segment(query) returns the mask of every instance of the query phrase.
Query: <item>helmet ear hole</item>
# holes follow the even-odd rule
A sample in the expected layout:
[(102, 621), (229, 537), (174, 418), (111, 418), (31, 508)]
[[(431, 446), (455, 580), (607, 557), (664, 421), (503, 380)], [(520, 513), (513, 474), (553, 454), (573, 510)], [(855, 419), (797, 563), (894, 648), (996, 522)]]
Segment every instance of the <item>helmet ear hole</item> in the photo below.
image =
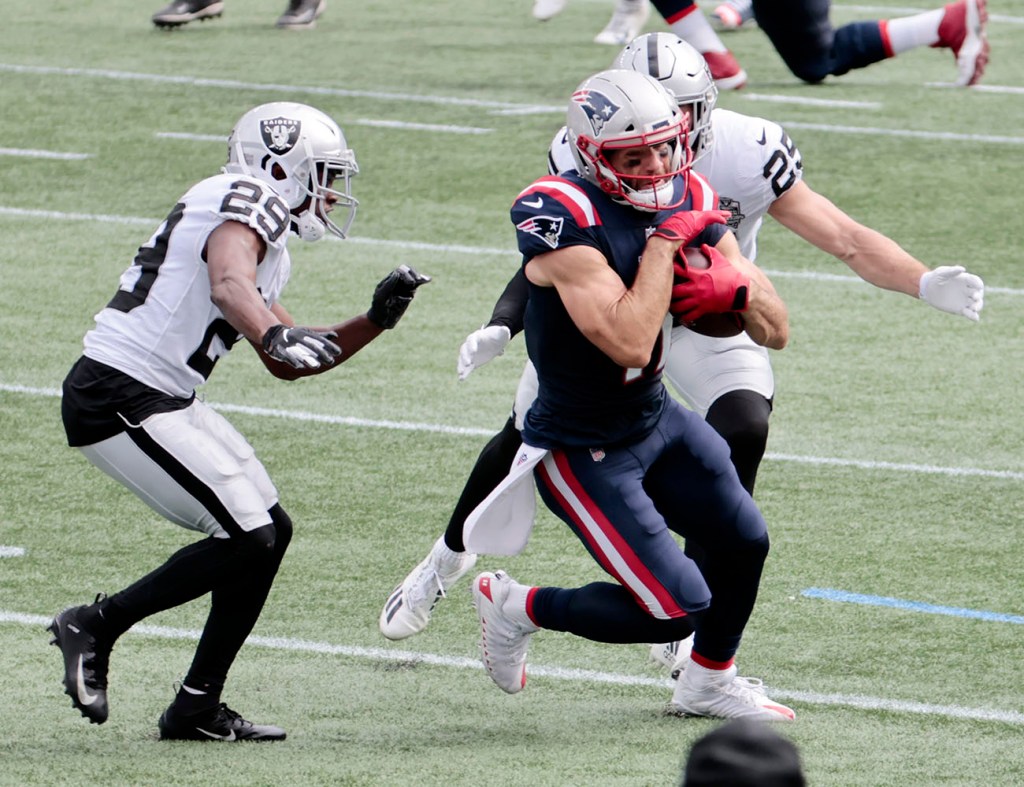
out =
[(283, 167), (275, 161), (270, 170), (270, 173), (273, 178), (279, 181), (286, 180), (288, 177)]

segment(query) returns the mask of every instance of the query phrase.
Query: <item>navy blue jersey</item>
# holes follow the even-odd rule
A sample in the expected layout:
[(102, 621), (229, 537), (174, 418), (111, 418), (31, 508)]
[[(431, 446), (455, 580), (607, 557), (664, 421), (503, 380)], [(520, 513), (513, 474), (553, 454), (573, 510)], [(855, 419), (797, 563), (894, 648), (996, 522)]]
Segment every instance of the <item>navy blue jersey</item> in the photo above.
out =
[[(554, 287), (538, 287), (530, 283), (525, 322), (527, 350), (539, 377), (539, 392), (525, 419), (524, 437), (528, 443), (542, 447), (572, 446), (607, 447), (633, 442), (647, 435), (656, 423), (665, 402), (666, 392), (660, 378), (671, 321), (654, 346), (651, 362), (641, 370), (621, 367), (594, 345), (575, 326)], [(717, 196), (704, 179), (691, 172), (690, 193), (678, 208), (657, 213), (645, 212), (616, 202), (592, 184), (573, 172), (540, 178), (519, 194), (510, 211), (525, 266), (534, 256), (576, 245), (588, 245), (600, 251), (628, 288), (633, 284), (646, 242), (653, 229), (675, 212), (717, 209)], [(711, 225), (692, 244), (717, 244), (728, 229), (723, 225)], [(677, 177), (677, 191), (686, 187), (683, 179)]]

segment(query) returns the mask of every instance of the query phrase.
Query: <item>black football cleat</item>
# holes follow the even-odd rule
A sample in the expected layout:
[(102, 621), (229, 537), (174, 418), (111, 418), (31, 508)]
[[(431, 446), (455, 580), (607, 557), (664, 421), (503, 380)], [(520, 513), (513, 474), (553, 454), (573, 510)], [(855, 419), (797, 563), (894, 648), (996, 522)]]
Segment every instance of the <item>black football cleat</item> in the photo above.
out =
[(204, 21), (222, 16), (224, 0), (173, 0), (170, 4), (156, 12), (152, 18), (152, 22), (159, 28), (172, 29), (196, 20)]
[(315, 28), (317, 20), (325, 10), (326, 4), (325, 0), (290, 0), (288, 8), (276, 22), (276, 27), (283, 29), (299, 30)]
[(91, 723), (102, 724), (108, 719), (107, 678), (109, 657), (113, 643), (96, 637), (85, 628), (80, 619), (81, 612), (87, 607), (79, 606), (66, 609), (54, 618), (48, 629), (54, 636), (50, 643), (59, 647), (63, 655), (65, 669), (64, 684), (66, 693), (71, 697), (72, 703)]
[(158, 721), (159, 736), (162, 740), (216, 741), (229, 742), (252, 741), (278, 741), (286, 739), (286, 732), (277, 726), (269, 725), (258, 725), (242, 718), (241, 715), (227, 707), (223, 702), (213, 709), (190, 715), (183, 715), (176, 711), (173, 703), (162, 715)]

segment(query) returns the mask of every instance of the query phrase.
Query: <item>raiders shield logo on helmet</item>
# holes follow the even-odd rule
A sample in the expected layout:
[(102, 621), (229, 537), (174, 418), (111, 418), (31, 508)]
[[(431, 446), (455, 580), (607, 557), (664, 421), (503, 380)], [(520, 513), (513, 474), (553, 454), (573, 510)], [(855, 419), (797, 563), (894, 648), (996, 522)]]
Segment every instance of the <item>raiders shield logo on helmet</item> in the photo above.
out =
[(620, 108), (605, 95), (596, 91), (586, 90), (580, 90), (573, 94), (572, 100), (581, 106), (591, 125), (595, 136), (600, 136), (605, 125)]
[(287, 153), (295, 146), (299, 137), (301, 126), (300, 121), (282, 117), (262, 120), (260, 124), (261, 135), (264, 143), (269, 150), (280, 155)]

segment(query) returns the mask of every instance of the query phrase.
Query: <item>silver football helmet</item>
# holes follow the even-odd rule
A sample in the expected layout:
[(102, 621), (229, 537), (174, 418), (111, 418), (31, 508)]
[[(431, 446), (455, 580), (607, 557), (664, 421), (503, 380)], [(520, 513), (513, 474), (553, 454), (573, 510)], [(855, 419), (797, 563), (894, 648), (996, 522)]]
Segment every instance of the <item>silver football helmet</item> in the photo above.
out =
[[(686, 118), (677, 106), (673, 96), (656, 80), (645, 74), (630, 70), (607, 70), (589, 77), (573, 93), (567, 112), (568, 137), (577, 172), (616, 200), (646, 211), (660, 211), (678, 206), (686, 197), (686, 189), (676, 189), (675, 175), (687, 176), (692, 156), (686, 142)], [(665, 144), (669, 144), (671, 156), (668, 173), (657, 176), (626, 175), (617, 171), (609, 161), (607, 154), (615, 149)]]
[(675, 35), (665, 32), (655, 32), (638, 36), (626, 46), (615, 60), (613, 67), (633, 70), (653, 76), (674, 95), (681, 109), (690, 109), (690, 142), (695, 161), (707, 153), (713, 143), (711, 124), (711, 113), (715, 106), (718, 92), (705, 58), (692, 46)]
[[(300, 103), (274, 102), (258, 106), (245, 113), (236, 124), (229, 138), (228, 162), (223, 168), (224, 172), (251, 176), (269, 184), (288, 205), (296, 231), (303, 240), (312, 242), (321, 239), (326, 231), (345, 239), (355, 215), (358, 202), (350, 193), (350, 180), (359, 172), (353, 151), (348, 147), (343, 133), (335, 121), (319, 110)], [(340, 225), (329, 217), (329, 207), (345, 210), (346, 214)], [(337, 198), (332, 207), (326, 203), (329, 196)]]

